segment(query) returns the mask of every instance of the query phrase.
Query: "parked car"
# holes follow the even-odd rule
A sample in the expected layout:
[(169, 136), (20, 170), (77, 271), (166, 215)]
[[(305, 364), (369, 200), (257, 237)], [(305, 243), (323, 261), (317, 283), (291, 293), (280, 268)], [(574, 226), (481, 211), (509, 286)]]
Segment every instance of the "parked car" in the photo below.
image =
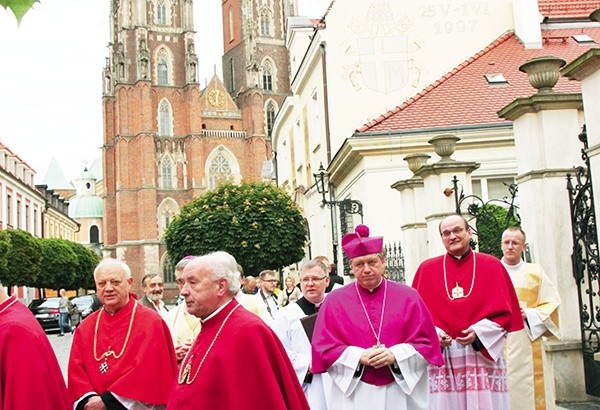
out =
[(86, 295), (78, 296), (70, 298), (71, 303), (77, 306), (81, 314), (81, 319), (84, 319), (90, 314), (99, 308), (101, 305), (96, 294), (90, 294)]
[(37, 314), (37, 309), (45, 300), (46, 302), (46, 298), (41, 298), (39, 299), (35, 299), (30, 302), (28, 306), (29, 309), (34, 315)]
[[(53, 298), (49, 298), (39, 305), (35, 314), (36, 318), (44, 330), (59, 328), (58, 320), (59, 316), (59, 297), (55, 297)], [(73, 329), (81, 323), (81, 313), (74, 303), (69, 302), (69, 314), (66, 322), (70, 324)]]

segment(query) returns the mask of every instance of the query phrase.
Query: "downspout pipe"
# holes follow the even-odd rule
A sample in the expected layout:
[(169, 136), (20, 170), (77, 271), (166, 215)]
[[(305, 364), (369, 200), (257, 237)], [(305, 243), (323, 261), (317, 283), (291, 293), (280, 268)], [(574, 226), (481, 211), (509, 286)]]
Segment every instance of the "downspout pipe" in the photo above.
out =
[(324, 111), (325, 129), (326, 149), (326, 153), (327, 167), (331, 161), (331, 147), (330, 128), (329, 111), (328, 92), (327, 71), (326, 48), (326, 43), (322, 41), (320, 45), (321, 53), (322, 70), (323, 82), (323, 93)]

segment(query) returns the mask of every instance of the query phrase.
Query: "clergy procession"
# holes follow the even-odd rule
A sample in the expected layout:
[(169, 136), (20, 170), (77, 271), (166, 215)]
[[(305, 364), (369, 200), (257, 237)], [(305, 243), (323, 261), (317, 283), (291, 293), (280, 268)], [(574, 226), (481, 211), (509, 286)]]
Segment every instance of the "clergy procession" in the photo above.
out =
[(180, 303), (170, 308), (162, 302), (163, 286), (160, 275), (145, 275), (142, 280), (144, 296), (138, 300), (131, 290), (133, 276), (126, 262), (104, 258), (94, 270), (95, 289), (103, 307), (89, 316), (74, 332), (66, 384), (48, 338), (27, 308), (0, 286), (0, 410), (191, 409), (315, 409), (554, 409), (553, 400), (546, 400), (553, 380), (544, 380), (544, 358), (540, 345), (542, 336), (560, 337), (557, 319), (558, 293), (541, 266), (522, 261), (527, 235), (518, 227), (507, 228), (502, 237), (503, 260), (470, 249), (471, 229), (463, 217), (454, 214), (440, 221), (439, 234), (447, 253), (421, 262), (411, 287), (387, 279), (382, 237), (371, 235), (368, 226), (361, 225), (341, 239), (354, 280), (344, 285), (333, 283), (328, 259), (321, 257), (306, 261), (300, 266), (298, 289), (292, 276), (278, 298), (274, 293), (279, 282), (277, 271), (262, 271), (257, 292), (244, 278), (234, 256), (221, 251), (201, 256), (186, 256), (175, 267)]

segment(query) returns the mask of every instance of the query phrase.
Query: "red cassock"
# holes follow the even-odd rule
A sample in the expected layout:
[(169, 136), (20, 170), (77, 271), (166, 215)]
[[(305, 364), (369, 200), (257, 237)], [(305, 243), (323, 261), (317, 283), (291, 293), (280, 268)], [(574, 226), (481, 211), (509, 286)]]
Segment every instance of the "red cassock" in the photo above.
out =
[[(166, 404), (170, 389), (177, 373), (177, 364), (170, 333), (167, 326), (158, 313), (142, 305), (130, 298), (128, 304), (112, 316), (101, 310), (90, 315), (76, 330), (71, 350), (68, 371), (68, 387), (72, 403), (90, 393), (102, 394), (106, 391), (134, 400), (150, 404)], [(106, 362), (107, 370), (103, 372), (100, 368), (104, 360), (96, 360), (110, 348), (117, 356), (123, 351), (120, 357), (109, 356)], [(101, 315), (97, 333), (95, 329), (99, 313)], [(134, 304), (138, 305), (131, 322)], [(131, 323), (131, 329), (129, 338), (126, 343), (127, 334)], [(93, 352), (96, 343), (96, 353)]]
[[(176, 382), (172, 391), (167, 408), (169, 410), (205, 409), (234, 410), (250, 409), (255, 410), (289, 410), (310, 409), (294, 370), (280, 341), (270, 328), (257, 316), (239, 305), (236, 300), (232, 300), (217, 314), (202, 324), (202, 329), (188, 356), (181, 364), (180, 378), (188, 363), (190, 364), (190, 372), (188, 377), (180, 383)], [(226, 323), (221, 326), (228, 316)]]
[[(523, 329), (523, 321), (521, 317), (519, 303), (511, 280), (506, 270), (498, 259), (488, 254), (469, 252), (469, 254), (459, 260), (447, 255), (446, 260), (446, 280), (444, 276), (444, 256), (435, 257), (424, 261), (417, 270), (412, 286), (417, 290), (427, 306), (436, 326), (448, 333), (452, 338), (463, 337), (462, 331), (481, 320), (486, 319), (493, 321), (509, 332)], [(451, 300), (448, 296), (457, 284), (461, 286), (468, 297)], [(476, 254), (476, 271), (473, 273), (473, 259)]]
[(13, 297), (0, 305), (0, 410), (66, 410), (72, 408), (68, 396), (64, 379), (54, 352), (45, 333), (28, 309)]

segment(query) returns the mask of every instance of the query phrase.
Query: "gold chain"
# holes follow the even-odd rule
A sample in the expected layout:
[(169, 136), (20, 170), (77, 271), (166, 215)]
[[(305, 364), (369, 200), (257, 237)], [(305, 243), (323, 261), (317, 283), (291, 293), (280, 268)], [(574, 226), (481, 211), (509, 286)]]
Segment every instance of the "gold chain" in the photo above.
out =
[[(474, 287), (474, 283), (476, 274), (476, 253), (472, 251), (473, 255), (473, 268), (472, 281), (470, 289), (467, 295), (455, 297), (451, 296), (449, 290), (447, 281), (446, 264), (446, 260), (447, 254), (444, 255), (443, 262), (444, 283), (446, 292), (449, 299), (452, 300), (469, 297)], [(458, 288), (458, 281), (456, 285)]]
[(99, 358), (97, 355), (97, 337), (100, 318), (101, 314), (104, 309), (101, 309), (97, 317), (95, 328), (94, 338), (93, 351), (94, 357), (96, 361), (100, 361), (104, 358), (108, 358), (111, 354), (115, 359), (119, 359), (123, 354), (126, 348), (131, 332), (135, 314), (137, 308), (138, 302), (134, 301), (134, 305), (130, 320), (129, 327), (127, 333), (121, 352), (117, 356), (110, 346), (109, 346), (107, 351), (103, 353)]
[[(190, 355), (191, 349), (189, 350), (184, 359), (180, 368), (178, 378), (178, 383), (183, 384), (185, 383), (189, 385), (193, 383), (198, 375), (199, 371), (212, 348), (228, 320), (233, 313), (240, 305), (239, 304), (233, 308), (226, 317), (221, 325), (212, 341), (202, 359), (192, 379), (190, 379), (191, 369), (191, 361), (195, 355)], [(188, 355), (190, 356), (188, 361)]]

